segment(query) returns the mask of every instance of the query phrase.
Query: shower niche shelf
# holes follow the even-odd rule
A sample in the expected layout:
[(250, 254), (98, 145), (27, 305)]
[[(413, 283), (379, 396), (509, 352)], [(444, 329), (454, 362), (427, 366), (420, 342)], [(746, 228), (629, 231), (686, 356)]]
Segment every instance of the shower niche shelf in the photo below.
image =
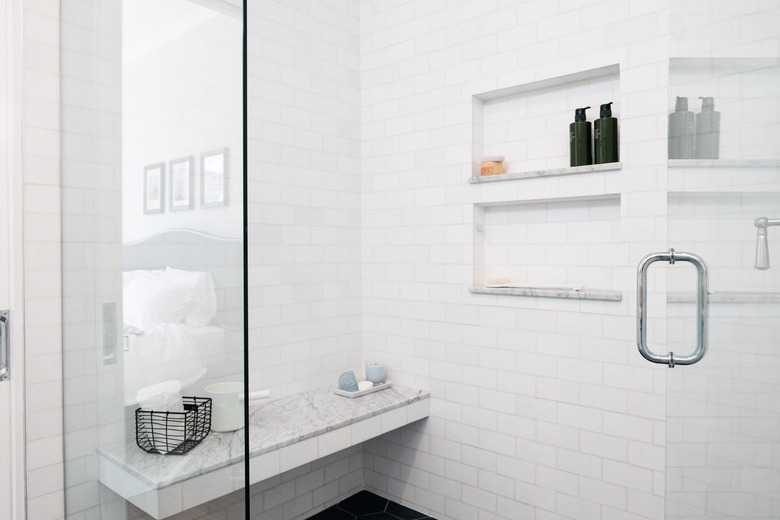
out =
[(473, 294), (486, 294), (516, 296), (572, 299), (591, 300), (618, 301), (622, 301), (622, 292), (617, 290), (590, 289), (583, 287), (555, 287), (523, 286), (518, 283), (516, 287), (470, 286), (469, 291)]
[(516, 172), (507, 172), (503, 174), (470, 177), (469, 182), (473, 184), (511, 180), (570, 175), (621, 170), (622, 166), (620, 162), (574, 167), (556, 168), (544, 170), (539, 170)]
[[(709, 291), (709, 303), (760, 303), (775, 304), (780, 303), (780, 292), (738, 291)], [(689, 292), (668, 292), (667, 297), (667, 303), (697, 303), (697, 296), (695, 292), (691, 291)]]
[(668, 167), (671, 169), (687, 169), (694, 168), (711, 169), (734, 168), (780, 168), (780, 159), (668, 159)]
[(620, 241), (620, 194), (609, 194), (593, 196), (521, 201), (478, 203), (474, 205), (474, 228), (473, 232), (474, 258), (473, 284), (468, 289), (473, 294), (592, 300), (622, 301), (622, 292), (611, 288), (614, 267), (628, 265), (629, 255), (627, 246)]
[[(476, 183), (620, 170), (620, 163), (601, 164), (573, 168), (569, 167), (569, 153), (568, 130), (577, 107), (594, 106), (587, 117), (591, 121), (598, 117), (598, 104), (614, 101), (613, 114), (620, 118), (619, 64), (612, 64), (588, 70), (472, 95), (472, 175), (469, 182)], [(482, 156), (501, 155), (505, 156), (504, 169), (509, 173), (480, 177), (480, 163)]]

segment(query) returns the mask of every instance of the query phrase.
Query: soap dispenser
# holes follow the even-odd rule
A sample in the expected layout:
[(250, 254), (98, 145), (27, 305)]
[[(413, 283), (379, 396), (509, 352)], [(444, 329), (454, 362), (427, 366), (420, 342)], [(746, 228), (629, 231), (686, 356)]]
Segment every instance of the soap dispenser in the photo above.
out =
[(586, 114), (585, 110), (592, 108), (590, 106), (582, 108), (575, 109), (575, 121), (570, 124), (570, 130), (569, 134), (570, 142), (570, 166), (574, 167), (592, 164), (591, 127), (591, 122), (586, 120)]
[(702, 100), (701, 112), (695, 115), (696, 136), (695, 143), (695, 158), (700, 159), (719, 159), (720, 123), (720, 112), (714, 110), (714, 97), (700, 97)]
[(694, 141), (695, 137), (694, 126), (694, 113), (688, 110), (688, 101), (687, 97), (676, 97), (675, 111), (669, 114), (668, 123), (668, 159), (694, 159)]
[(618, 123), (617, 118), (613, 117), (611, 108), (612, 102), (600, 105), (600, 118), (594, 121), (594, 146), (595, 164), (618, 162)]

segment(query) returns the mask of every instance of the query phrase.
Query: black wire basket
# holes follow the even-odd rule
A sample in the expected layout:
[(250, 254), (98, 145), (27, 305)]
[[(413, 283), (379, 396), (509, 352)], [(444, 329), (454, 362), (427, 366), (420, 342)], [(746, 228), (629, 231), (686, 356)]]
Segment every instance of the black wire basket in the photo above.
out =
[(135, 410), (136, 432), (136, 442), (140, 448), (149, 453), (181, 455), (186, 453), (197, 445), (208, 435), (211, 425), (211, 414), (212, 402), (211, 398), (189, 397), (183, 397), (184, 412), (166, 412), (146, 410), (139, 408)]

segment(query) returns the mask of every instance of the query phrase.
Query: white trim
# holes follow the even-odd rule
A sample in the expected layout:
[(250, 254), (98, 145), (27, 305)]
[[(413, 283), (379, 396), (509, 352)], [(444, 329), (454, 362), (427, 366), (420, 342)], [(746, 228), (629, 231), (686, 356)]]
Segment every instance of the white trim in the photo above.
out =
[(181, 228), (174, 229), (170, 229), (158, 232), (140, 239), (131, 241), (123, 242), (123, 246), (140, 244), (157, 237), (170, 233), (187, 233), (213, 240), (232, 242), (239, 242), (244, 240), (240, 237), (233, 238), (229, 237), (221, 237), (203, 232), (199, 231)]
[(13, 501), (11, 517), (15, 520), (27, 519), (26, 484), (25, 388), (24, 340), (24, 259), (23, 206), (22, 133), (22, 106), (23, 92), (22, 87), (23, 67), (22, 0), (9, 0), (6, 4), (6, 52), (7, 64), (6, 68), (7, 108), (6, 126), (8, 146), (7, 165), (8, 170), (9, 214), (11, 223), (10, 236), (10, 273), (11, 347), (11, 415), (12, 429), (11, 446), (13, 455), (11, 460)]

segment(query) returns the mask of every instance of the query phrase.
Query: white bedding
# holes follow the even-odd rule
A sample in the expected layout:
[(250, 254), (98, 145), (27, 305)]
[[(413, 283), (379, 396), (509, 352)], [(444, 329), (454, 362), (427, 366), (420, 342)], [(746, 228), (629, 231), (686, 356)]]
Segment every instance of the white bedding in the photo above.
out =
[(179, 380), (185, 389), (206, 376), (210, 356), (219, 357), (225, 350), (225, 330), (216, 326), (206, 326), (194, 327), (177, 323), (159, 326), (150, 332), (127, 335), (127, 349), (124, 353), (124, 399), (127, 406), (135, 405), (136, 401), (135, 396), (138, 390), (146, 386), (169, 380)]
[(185, 390), (205, 376), (212, 357), (218, 357), (224, 352), (225, 330), (209, 324), (217, 312), (217, 301), (213, 279), (208, 272), (185, 271), (168, 266), (164, 269), (131, 271), (123, 273), (123, 312), (124, 332), (127, 342), (123, 357), (124, 387), (124, 402), (129, 406), (136, 403), (136, 392), (144, 387), (170, 380), (179, 380)]

